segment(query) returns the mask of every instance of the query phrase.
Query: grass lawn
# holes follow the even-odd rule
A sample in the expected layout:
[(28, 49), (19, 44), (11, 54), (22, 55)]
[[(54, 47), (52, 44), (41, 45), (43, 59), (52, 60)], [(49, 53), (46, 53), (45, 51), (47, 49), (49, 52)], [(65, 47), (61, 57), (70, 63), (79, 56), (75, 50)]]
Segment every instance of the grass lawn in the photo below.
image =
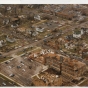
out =
[(23, 51), (20, 51), (16, 53), (16, 55), (20, 55), (24, 53)]
[(58, 29), (62, 30), (65, 30), (69, 28), (71, 28), (71, 26), (69, 25), (64, 25), (66, 26), (62, 26), (62, 27)]
[(0, 35), (0, 40), (5, 40), (6, 39), (6, 35), (3, 34), (2, 36), (2, 33), (0, 33), (1, 37)]
[(50, 31), (44, 31), (46, 32), (39, 33), (38, 38), (42, 39), (43, 38), (47, 35), (50, 34)]
[(0, 63), (7, 60), (11, 59), (11, 57), (5, 57), (7, 58), (2, 57), (4, 58), (0, 58)]
[(33, 47), (32, 50), (30, 46), (29, 48), (27, 48), (23, 50), (16, 53), (16, 55), (20, 55), (24, 53), (29, 52), (33, 50), (37, 51), (35, 49), (38, 47)]

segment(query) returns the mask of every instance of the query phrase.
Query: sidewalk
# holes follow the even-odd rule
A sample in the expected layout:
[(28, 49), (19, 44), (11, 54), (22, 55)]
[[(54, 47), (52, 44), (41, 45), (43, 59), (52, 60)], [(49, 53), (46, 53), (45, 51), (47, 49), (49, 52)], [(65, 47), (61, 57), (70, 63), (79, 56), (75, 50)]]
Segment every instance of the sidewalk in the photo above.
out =
[(0, 74), (1, 75), (5, 77), (11, 81), (12, 81), (22, 87), (24, 86), (15, 81), (5, 75), (1, 73)]

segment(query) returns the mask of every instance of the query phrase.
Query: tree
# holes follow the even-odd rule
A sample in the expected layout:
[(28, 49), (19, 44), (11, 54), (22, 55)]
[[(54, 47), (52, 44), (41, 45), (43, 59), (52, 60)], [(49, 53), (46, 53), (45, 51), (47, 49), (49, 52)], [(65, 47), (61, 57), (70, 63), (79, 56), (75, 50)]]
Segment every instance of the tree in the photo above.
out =
[(22, 13), (24, 6), (25, 5), (19, 5), (19, 7)]
[(52, 20), (52, 17), (48, 15), (45, 15), (41, 18), (44, 20), (48, 19), (46, 20)]
[(33, 8), (40, 8), (45, 6), (42, 4), (35, 4), (34, 3)]
[(31, 38), (33, 35), (34, 31), (33, 30), (29, 31), (31, 32)]
[(16, 10), (16, 6), (14, 9), (14, 13), (17, 14)]
[(30, 12), (27, 17), (28, 20), (34, 20), (34, 13)]
[(6, 15), (7, 11), (7, 6), (5, 4), (4, 13), (4, 17)]

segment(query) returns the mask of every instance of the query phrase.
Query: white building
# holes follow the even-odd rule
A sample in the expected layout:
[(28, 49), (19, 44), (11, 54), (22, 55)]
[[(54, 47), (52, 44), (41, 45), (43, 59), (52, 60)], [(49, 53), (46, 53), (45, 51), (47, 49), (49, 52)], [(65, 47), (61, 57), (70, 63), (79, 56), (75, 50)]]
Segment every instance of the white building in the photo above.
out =
[(41, 20), (41, 19), (40, 15), (37, 15), (33, 17), (35, 18), (33, 19), (37, 20)]
[(76, 38), (81, 38), (81, 34), (73, 34), (73, 37)]
[(9, 6), (8, 5), (7, 10), (11, 10), (11, 7)]
[(84, 33), (84, 31), (82, 30), (78, 30), (80, 31), (74, 31), (73, 36), (75, 38), (81, 38), (81, 37)]

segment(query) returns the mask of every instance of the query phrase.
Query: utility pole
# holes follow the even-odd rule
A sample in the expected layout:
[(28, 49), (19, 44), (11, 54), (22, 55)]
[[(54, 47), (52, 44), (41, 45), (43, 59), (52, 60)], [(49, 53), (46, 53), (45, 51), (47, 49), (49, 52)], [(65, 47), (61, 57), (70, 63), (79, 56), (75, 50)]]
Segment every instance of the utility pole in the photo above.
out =
[(62, 73), (62, 66), (63, 58), (64, 57), (60, 56), (60, 77)]

